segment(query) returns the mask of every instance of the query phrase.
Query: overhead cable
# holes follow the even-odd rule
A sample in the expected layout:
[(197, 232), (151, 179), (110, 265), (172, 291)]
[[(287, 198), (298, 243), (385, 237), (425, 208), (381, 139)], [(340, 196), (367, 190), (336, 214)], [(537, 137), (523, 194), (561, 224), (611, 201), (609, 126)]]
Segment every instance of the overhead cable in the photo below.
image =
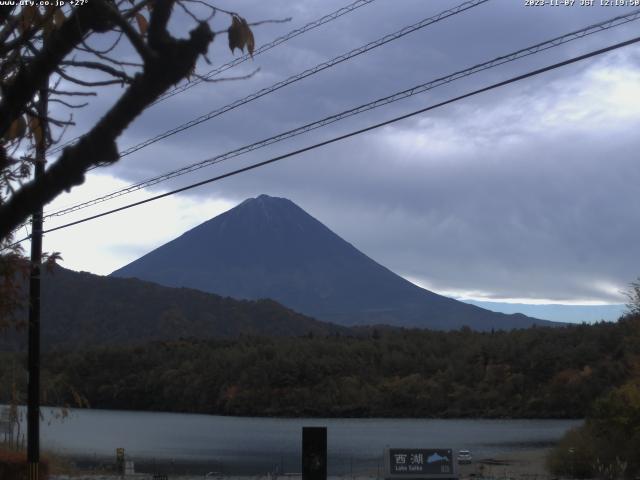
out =
[(480, 5), (486, 3), (491, 0), (469, 0), (455, 7), (446, 10), (380, 38), (303, 71), (224, 106), (216, 109), (137, 144), (127, 148), (120, 152), (120, 157), (124, 157), (159, 141), (203, 123), (273, 92), (330, 68), (393, 41), (397, 40), (409, 34)]
[[(257, 48), (252, 55), (248, 53), (236, 58), (233, 60), (215, 68), (193, 80), (183, 85), (178, 86), (162, 94), (152, 105), (156, 104), (196, 86), (238, 65), (288, 41), (289, 40), (354, 11), (375, 1), (376, 0), (358, 0), (346, 6), (332, 12), (284, 35), (279, 37), (272, 41)], [(51, 149), (49, 153), (57, 153), (67, 146), (77, 141), (82, 136), (78, 136), (70, 140)]]
[[(498, 88), (571, 64), (633, 44), (640, 42), (640, 37), (636, 37), (629, 40), (622, 42), (553, 64), (473, 91), (430, 106), (339, 136), (299, 149), (220, 175), (201, 181), (133, 203), (52, 228), (43, 231), (43, 233), (50, 233), (135, 207), (141, 205), (186, 191), (277, 162), (284, 159), (291, 157), (377, 129), (397, 122), (456, 102)], [(6, 247), (9, 248), (30, 238), (26, 237)]]
[(160, 175), (78, 204), (46, 214), (45, 219), (61, 216), (149, 187), (170, 179), (193, 172), (206, 167), (308, 132), (359, 114), (436, 88), (454, 81), (509, 62), (553, 48), (574, 40), (636, 20), (640, 19), (640, 9), (626, 15), (622, 15), (549, 40), (493, 59), (430, 81), (359, 106), (321, 119), (250, 144), (165, 173)]

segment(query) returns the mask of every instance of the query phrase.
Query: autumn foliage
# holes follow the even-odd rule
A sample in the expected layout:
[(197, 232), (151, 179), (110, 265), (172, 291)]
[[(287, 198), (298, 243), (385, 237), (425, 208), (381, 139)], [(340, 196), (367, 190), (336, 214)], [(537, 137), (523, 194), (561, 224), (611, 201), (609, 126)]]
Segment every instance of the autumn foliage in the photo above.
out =
[(630, 376), (624, 384), (603, 394), (594, 402), (589, 411), (584, 425), (567, 433), (556, 448), (551, 452), (548, 461), (550, 469), (554, 474), (581, 478), (600, 478), (604, 480), (613, 480), (619, 478), (637, 478), (640, 472), (640, 356), (638, 350), (640, 346), (640, 316), (636, 315), (626, 320), (632, 331), (626, 342), (636, 345), (630, 349), (627, 361)]
[[(27, 480), (27, 462), (25, 453), (5, 449), (0, 447), (0, 479), (5, 480)], [(45, 461), (41, 461), (39, 465), (39, 479), (44, 480), (48, 478), (48, 463)]]

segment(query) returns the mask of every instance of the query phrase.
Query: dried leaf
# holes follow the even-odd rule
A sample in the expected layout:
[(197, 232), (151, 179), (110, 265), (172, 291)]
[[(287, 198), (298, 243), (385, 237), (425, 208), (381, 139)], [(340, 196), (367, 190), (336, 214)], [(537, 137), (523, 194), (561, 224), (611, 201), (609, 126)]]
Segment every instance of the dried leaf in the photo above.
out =
[(54, 11), (53, 18), (53, 23), (55, 27), (55, 28), (59, 28), (63, 24), (65, 20), (65, 16), (63, 11), (59, 8), (58, 8)]
[(39, 18), (39, 13), (38, 8), (34, 5), (27, 5), (22, 9), (20, 22), (19, 25), (20, 32), (23, 33), (33, 27), (35, 23)]
[(235, 48), (239, 48), (243, 53), (246, 46), (249, 53), (252, 57), (255, 47), (255, 42), (253, 33), (245, 19), (237, 15), (232, 15), (232, 23), (228, 30), (228, 34), (229, 46), (232, 52), (233, 52)]
[(255, 46), (255, 40), (252, 32), (248, 24), (244, 18), (241, 18), (243, 36), (246, 42), (247, 50), (249, 54), (253, 57), (253, 54)]
[(148, 22), (146, 18), (141, 14), (137, 13), (135, 17), (138, 25), (139, 30), (142, 35), (145, 35), (148, 29)]
[(233, 15), (232, 18), (232, 23), (228, 30), (228, 37), (229, 47), (233, 54), (235, 48), (239, 48), (242, 51), (244, 51), (245, 40), (244, 40), (242, 32), (242, 23), (239, 16)]
[(27, 124), (26, 123), (25, 118), (22, 116), (13, 121), (9, 129), (6, 133), (4, 139), (7, 142), (15, 139), (23, 137), (26, 131)]
[(29, 129), (34, 140), (35, 144), (40, 144), (44, 139), (43, 131), (41, 123), (38, 117), (29, 116)]

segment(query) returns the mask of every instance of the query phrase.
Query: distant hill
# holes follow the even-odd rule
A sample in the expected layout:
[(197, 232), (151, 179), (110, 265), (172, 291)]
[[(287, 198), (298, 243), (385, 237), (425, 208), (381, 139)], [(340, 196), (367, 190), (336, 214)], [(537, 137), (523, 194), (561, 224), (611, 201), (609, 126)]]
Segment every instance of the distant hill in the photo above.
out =
[[(57, 267), (54, 273), (43, 276), (42, 301), (42, 337), (44, 347), (83, 347), (95, 345), (130, 345), (156, 340), (176, 340), (180, 338), (232, 338), (241, 335), (298, 336), (310, 333), (321, 335), (348, 332), (346, 328), (318, 321), (295, 312), (272, 300), (242, 301), (186, 288), (170, 288), (141, 280), (104, 277)], [(26, 344), (24, 333), (10, 334), (5, 332), (0, 338), (0, 348), (23, 349)]]
[(418, 287), (372, 260), (289, 200), (262, 195), (245, 201), (236, 207), (200, 225), (111, 274), (115, 277), (134, 277), (173, 287), (187, 287), (241, 299), (271, 298), (295, 310), (318, 319), (345, 325), (384, 324), (397, 326), (439, 329), (456, 329), (466, 325), (479, 330), (523, 328), (533, 325), (555, 325), (551, 322), (536, 319), (520, 314), (502, 314), (457, 301)]

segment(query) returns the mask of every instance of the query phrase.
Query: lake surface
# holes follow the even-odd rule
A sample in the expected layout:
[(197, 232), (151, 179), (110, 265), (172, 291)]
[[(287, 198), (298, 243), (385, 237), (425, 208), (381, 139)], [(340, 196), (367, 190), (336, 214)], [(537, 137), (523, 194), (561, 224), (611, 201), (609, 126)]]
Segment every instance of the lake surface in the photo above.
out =
[(57, 419), (58, 409), (43, 408), (44, 419), (41, 428), (41, 442), (43, 450), (51, 450), (78, 458), (114, 459), (116, 447), (125, 448), (127, 456), (135, 460), (137, 465), (156, 462), (163, 465), (198, 465), (206, 471), (213, 470), (236, 474), (263, 474), (270, 471), (300, 472), (302, 426), (327, 426), (329, 473), (342, 474), (352, 471), (377, 471), (385, 447), (409, 447), (470, 449), (476, 458), (496, 457), (509, 452), (548, 447), (558, 440), (567, 430), (582, 423), (578, 420), (494, 420), (364, 419), (305, 419), (255, 418), (129, 411), (83, 410), (70, 410), (70, 415), (63, 420)]

